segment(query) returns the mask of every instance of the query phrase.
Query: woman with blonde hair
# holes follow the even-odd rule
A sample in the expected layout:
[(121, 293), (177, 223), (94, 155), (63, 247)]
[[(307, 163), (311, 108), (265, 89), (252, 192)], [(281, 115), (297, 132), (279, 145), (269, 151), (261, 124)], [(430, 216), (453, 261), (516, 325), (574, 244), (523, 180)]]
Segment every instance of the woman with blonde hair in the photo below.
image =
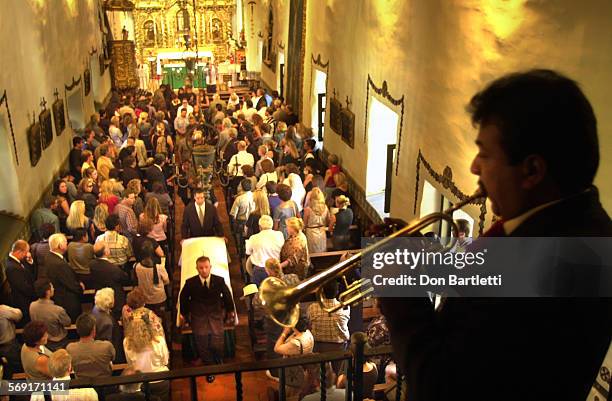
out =
[(151, 222), (152, 227), (151, 231), (147, 235), (147, 236), (154, 239), (165, 249), (165, 245), (167, 240), (166, 232), (167, 226), (167, 216), (161, 212), (161, 208), (158, 199), (154, 197), (149, 197), (146, 204), (143, 212), (139, 216), (139, 220), (141, 224), (145, 219)]
[(304, 209), (305, 234), (307, 239), (308, 249), (310, 253), (316, 253), (325, 252), (327, 248), (326, 228), (333, 225), (334, 217), (330, 212), (325, 202), (325, 198), (323, 193), (318, 187), (314, 187), (311, 191), (310, 202), (309, 206)]
[(343, 195), (341, 195), (335, 198), (335, 203), (337, 208), (337, 212), (335, 212), (335, 220), (332, 231), (332, 242), (335, 250), (344, 250), (349, 249), (350, 243), (350, 227), (353, 221), (353, 211), (349, 208), (350, 202), (349, 198)]
[(281, 250), (280, 257), (280, 266), (286, 274), (295, 273), (302, 280), (306, 278), (307, 272), (310, 265), (310, 261), (306, 238), (302, 231), (304, 227), (303, 219), (296, 217), (291, 217), (286, 220), (287, 238)]
[[(131, 315), (132, 320), (125, 328), (125, 337), (123, 342), (123, 346), (129, 367), (144, 373), (150, 373), (168, 371), (169, 357), (169, 351), (164, 336), (158, 333), (148, 315)], [(170, 385), (169, 381), (152, 381), (150, 385), (151, 394), (158, 397), (162, 400), (169, 400), (169, 395)]]
[(115, 207), (120, 201), (119, 197), (114, 193), (113, 189), (113, 184), (110, 180), (106, 180), (101, 183), (100, 188), (99, 203), (107, 205), (109, 214), (113, 214)]
[(250, 214), (246, 224), (247, 230), (247, 239), (251, 236), (260, 232), (259, 221), (260, 217), (266, 215), (270, 216), (270, 207), (269, 202), (266, 191), (263, 189), (259, 189), (254, 191), (253, 192), (253, 201), (255, 205), (254, 211)]
[(300, 156), (297, 148), (295, 142), (289, 139), (286, 139), (283, 149), (283, 156), (279, 165), (283, 166), (292, 163), (296, 165), (300, 164), (299, 160)]
[(120, 127), (120, 121), (118, 116), (114, 116), (110, 119), (109, 134), (109, 135), (112, 140), (113, 144), (117, 147), (121, 147), (123, 141), (122, 140), (123, 135), (122, 134)]
[(85, 202), (82, 200), (75, 200), (70, 206), (70, 211), (68, 216), (66, 220), (66, 225), (68, 229), (72, 233), (78, 228), (82, 228), (86, 230), (88, 234), (88, 238), (89, 242), (93, 242), (94, 232), (93, 226), (90, 219), (85, 215)]
[(94, 213), (93, 221), (95, 236), (96, 238), (106, 232), (106, 218), (109, 216), (108, 207), (106, 204), (101, 203), (96, 206)]

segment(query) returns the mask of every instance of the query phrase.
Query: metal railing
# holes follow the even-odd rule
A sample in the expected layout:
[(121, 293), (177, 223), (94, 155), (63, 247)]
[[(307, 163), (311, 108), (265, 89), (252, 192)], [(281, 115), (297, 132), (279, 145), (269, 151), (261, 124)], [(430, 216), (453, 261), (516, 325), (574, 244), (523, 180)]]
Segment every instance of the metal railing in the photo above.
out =
[[(263, 371), (273, 369), (279, 369), (279, 399), (283, 401), (287, 399), (287, 390), (286, 370), (291, 367), (309, 365), (319, 365), (321, 373), (320, 380), (320, 389), (326, 389), (326, 363), (336, 361), (347, 361), (346, 401), (362, 401), (364, 397), (363, 390), (363, 371), (362, 367), (366, 358), (392, 354), (391, 346), (383, 346), (372, 348), (365, 348), (367, 340), (364, 333), (354, 333), (351, 338), (350, 350), (318, 353), (297, 357), (239, 363), (232, 363), (189, 368), (173, 369), (169, 371), (102, 378), (81, 378), (70, 381), (70, 388), (117, 386), (123, 384), (143, 383), (143, 390), (148, 401), (151, 395), (149, 383), (157, 381), (184, 379), (190, 379), (190, 400), (198, 401), (198, 393), (197, 378), (213, 375), (233, 374), (235, 379), (235, 400), (243, 401), (244, 389), (242, 381), (242, 374), (248, 372)], [(399, 376), (396, 399), (399, 400), (401, 396), (401, 380)], [(326, 393), (322, 390), (320, 399), (325, 401)]]

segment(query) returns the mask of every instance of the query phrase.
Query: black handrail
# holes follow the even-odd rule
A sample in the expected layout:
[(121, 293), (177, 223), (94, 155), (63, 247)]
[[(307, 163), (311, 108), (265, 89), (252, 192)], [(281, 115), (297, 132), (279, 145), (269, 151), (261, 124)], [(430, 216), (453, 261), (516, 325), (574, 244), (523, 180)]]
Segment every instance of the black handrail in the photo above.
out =
[[(227, 374), (233, 374), (236, 381), (235, 387), (237, 400), (242, 400), (243, 394), (242, 372), (279, 369), (279, 400), (286, 400), (286, 367), (301, 366), (319, 364), (321, 368), (321, 378), (322, 388), (325, 388), (325, 366), (328, 362), (344, 360), (348, 362), (347, 377), (346, 400), (363, 401), (363, 373), (362, 368), (366, 357), (389, 355), (392, 351), (391, 346), (382, 346), (374, 348), (366, 348), (366, 338), (364, 333), (354, 333), (351, 338), (351, 351), (336, 351), (312, 354), (297, 357), (241, 363), (235, 363), (178, 369), (154, 373), (144, 373), (125, 376), (101, 378), (82, 378), (73, 380), (69, 383), (71, 388), (115, 386), (122, 384), (145, 383), (143, 387), (148, 398), (150, 394), (150, 382), (189, 378), (190, 384), (191, 400), (198, 400), (197, 377), (204, 376)], [(398, 400), (401, 395), (401, 384), (397, 391)], [(325, 392), (321, 392), (322, 401), (326, 398)], [(397, 382), (401, 383), (401, 377)]]

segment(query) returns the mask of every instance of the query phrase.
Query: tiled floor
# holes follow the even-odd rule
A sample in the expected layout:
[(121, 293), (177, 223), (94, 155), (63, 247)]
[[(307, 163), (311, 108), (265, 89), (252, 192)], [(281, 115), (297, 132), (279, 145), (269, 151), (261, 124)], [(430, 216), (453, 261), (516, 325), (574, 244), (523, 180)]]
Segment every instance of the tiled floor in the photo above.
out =
[[(255, 356), (252, 350), (248, 330), (248, 319), (245, 303), (239, 299), (242, 293), (243, 281), (240, 271), (235, 243), (229, 230), (229, 220), (223, 194), (221, 187), (215, 187), (215, 193), (219, 201), (218, 210), (219, 216), (224, 226), (225, 236), (229, 239), (228, 246), (229, 252), (232, 259), (230, 265), (230, 274), (236, 306), (238, 311), (240, 324), (236, 329), (236, 354), (234, 358), (225, 360), (225, 362), (240, 362), (255, 361)], [(211, 384), (207, 383), (204, 377), (198, 378), (198, 400), (216, 401), (235, 400), (235, 388), (236, 384), (234, 375), (221, 375)], [(242, 383), (244, 400), (262, 401), (267, 399), (267, 387), (277, 387), (276, 383), (268, 379), (263, 372), (250, 372), (242, 375)], [(172, 401), (191, 401), (189, 379), (172, 381)], [(172, 368), (178, 368), (188, 366), (182, 359), (181, 344), (174, 343), (172, 347)], [(177, 196), (176, 201), (176, 230), (177, 252), (180, 252), (180, 222), (182, 221), (183, 207), (181, 200)], [(180, 279), (178, 269), (175, 269), (174, 283), (178, 283)], [(178, 284), (175, 285), (174, 294), (178, 295)]]

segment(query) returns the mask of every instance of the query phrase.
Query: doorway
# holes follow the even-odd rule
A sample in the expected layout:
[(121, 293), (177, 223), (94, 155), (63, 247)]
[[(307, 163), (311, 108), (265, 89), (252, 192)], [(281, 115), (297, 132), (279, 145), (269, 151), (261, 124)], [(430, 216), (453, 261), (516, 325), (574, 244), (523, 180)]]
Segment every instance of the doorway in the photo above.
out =
[(312, 96), (315, 100), (312, 106), (312, 116), (311, 125), (314, 132), (320, 144), (323, 140), (325, 115), (326, 99), (326, 89), (327, 75), (325, 72), (315, 68), (313, 71), (313, 91)]
[(368, 125), (367, 134), (368, 138), (366, 184), (366, 198), (382, 218), (389, 216), (391, 196), (391, 183), (396, 156), (396, 151), (399, 115), (375, 97), (371, 97), (368, 114)]
[(83, 105), (82, 87), (80, 84), (78, 87), (73, 89), (72, 93), (68, 94), (67, 92), (67, 107), (69, 122), (71, 127), (75, 130), (84, 128), (85, 124)]
[(277, 79), (278, 79), (277, 83), (277, 87), (279, 92), (279, 97), (284, 97), (284, 85), (285, 65), (284, 52), (279, 52), (278, 58), (279, 66), (279, 73)]

